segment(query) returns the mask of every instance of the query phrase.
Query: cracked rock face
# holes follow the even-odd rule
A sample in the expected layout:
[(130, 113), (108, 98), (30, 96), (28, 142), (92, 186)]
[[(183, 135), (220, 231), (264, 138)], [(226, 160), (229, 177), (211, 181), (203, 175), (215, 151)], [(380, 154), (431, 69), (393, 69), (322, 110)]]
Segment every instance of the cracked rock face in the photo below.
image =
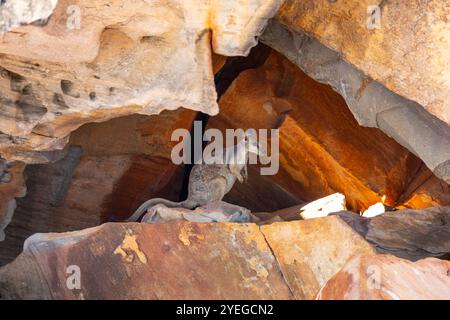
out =
[[(236, 0), (227, 2), (198, 0), (144, 1), (110, 1), (102, 0), (77, 2), (60, 0), (45, 26), (26, 25), (5, 34), (0, 46), (0, 81), (2, 112), (0, 143), (0, 152), (4, 158), (20, 160), (30, 163), (47, 162), (48, 158), (41, 151), (60, 149), (67, 143), (67, 135), (86, 122), (100, 122), (116, 117), (135, 113), (148, 114), (157, 114), (166, 109), (177, 109), (181, 106), (213, 115), (218, 113), (212, 68), (210, 42), (216, 52), (225, 55), (245, 55), (256, 42), (255, 37), (260, 34), (268, 19), (275, 14), (282, 1), (256, 1)], [(243, 8), (236, 12), (235, 7)]]

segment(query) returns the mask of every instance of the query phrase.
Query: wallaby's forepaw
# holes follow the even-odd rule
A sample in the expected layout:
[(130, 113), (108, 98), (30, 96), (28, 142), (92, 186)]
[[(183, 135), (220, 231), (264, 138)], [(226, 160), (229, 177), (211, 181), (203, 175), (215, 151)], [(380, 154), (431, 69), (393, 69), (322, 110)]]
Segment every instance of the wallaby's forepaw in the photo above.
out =
[(229, 167), (230, 172), (235, 176), (240, 183), (242, 183), (244, 182), (244, 178), (240, 171), (238, 169), (236, 165), (230, 164)]

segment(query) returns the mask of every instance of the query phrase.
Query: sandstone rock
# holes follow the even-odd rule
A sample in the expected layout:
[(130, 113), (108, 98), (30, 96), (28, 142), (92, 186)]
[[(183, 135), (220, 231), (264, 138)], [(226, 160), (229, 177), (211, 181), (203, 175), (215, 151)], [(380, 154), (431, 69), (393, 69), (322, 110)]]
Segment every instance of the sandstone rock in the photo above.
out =
[(381, 215), (368, 219), (353, 213), (347, 212), (342, 212), (337, 214), (377, 249), (380, 253), (388, 253), (414, 261), (420, 259), (428, 257), (446, 257), (450, 252), (450, 207), (442, 207), (440, 208), (432, 208), (421, 210), (414, 210), (408, 209), (391, 212), (387, 212)]
[(403, 204), (403, 206), (399, 208), (405, 208), (424, 209), (433, 207), (450, 206), (450, 185), (444, 181), (437, 178), (429, 169), (424, 166), (422, 166), (415, 175), (413, 179), (401, 197), (398, 202)]
[[(213, 30), (212, 39), (212, 44), (214, 51), (218, 54), (229, 56), (233, 56), (248, 55), (252, 47), (256, 46), (259, 37), (262, 33), (269, 19), (275, 15), (285, 0), (271, 0), (267, 1), (261, 0), (254, 1), (244, 0), (225, 1), (219, 0), (213, 0), (211, 3), (211, 12), (209, 13), (211, 20), (210, 24)], [(190, 2), (189, 6), (194, 6)]]
[(181, 220), (203, 223), (220, 222), (247, 223), (252, 221), (251, 211), (246, 208), (242, 207), (222, 201), (215, 201), (191, 210), (180, 207), (168, 207), (162, 204), (156, 205), (150, 208), (140, 222), (147, 223), (151, 223), (155, 224), (160, 223), (166, 223)]
[(16, 0), (12, 1), (2, 1), (0, 8), (0, 35), (12, 29), (13, 28), (23, 24), (29, 24), (41, 20), (45, 21), (51, 14), (58, 0)]
[[(40, 165), (31, 165), (24, 169), (27, 177), (28, 195), (19, 202), (12, 222), (7, 231), (7, 237), (4, 243), (0, 244), (0, 265), (10, 262), (20, 253), (25, 239), (32, 234), (39, 232), (61, 232), (82, 229), (95, 226), (106, 221), (122, 221), (129, 217), (140, 204), (151, 197), (166, 197), (171, 200), (179, 201), (185, 168), (181, 166), (177, 167), (170, 160), (171, 149), (175, 142), (170, 141), (171, 132), (177, 128), (191, 128), (196, 113), (191, 110), (181, 109), (174, 111), (166, 111), (157, 116), (136, 115), (115, 119), (99, 124), (86, 124), (71, 135), (68, 148), (62, 153), (51, 156), (55, 163)], [(4, 220), (5, 227), (9, 221)]]
[(408, 209), (395, 212), (389, 212), (371, 219), (367, 233), (365, 237), (369, 242), (375, 245), (380, 252), (385, 252), (392, 253), (400, 257), (416, 260), (424, 257), (428, 257), (432, 256), (439, 257), (450, 253), (450, 207), (444, 207), (442, 208), (433, 208), (422, 210), (410, 210)]
[(313, 299), (323, 285), (337, 272), (343, 267), (348, 258), (358, 253), (369, 253), (374, 251), (370, 245), (339, 218), (332, 216), (328, 217), (308, 220), (276, 223), (269, 225), (262, 226), (261, 230), (275, 255), (285, 278), (296, 299)]
[(425, 259), (414, 263), (389, 255), (372, 255), (362, 254), (351, 258), (342, 269), (328, 281), (317, 296), (317, 300), (375, 300), (436, 300), (441, 299), (446, 300), (450, 299), (450, 262), (431, 258)]
[[(303, 31), (296, 29), (295, 33), (284, 28), (276, 22), (272, 22), (262, 37), (262, 41), (284, 54), (287, 58), (298, 66), (308, 75), (320, 82), (328, 84), (343, 97), (360, 125), (379, 128), (424, 161), (427, 166), (440, 178), (448, 183), (450, 178), (449, 168), (450, 150), (450, 127), (444, 122), (431, 115), (419, 105), (392, 92), (385, 87), (342, 59), (340, 53), (332, 50), (306, 35)], [(397, 70), (396, 65), (390, 70)]]
[[(1, 293), (0, 300), (9, 299), (31, 299), (36, 300), (38, 299), (47, 300), (51, 298), (47, 285), (38, 265), (32, 261), (35, 259), (30, 251), (19, 256), (15, 262), (0, 269), (0, 291)], [(37, 288), (34, 291), (30, 292), (30, 287)]]
[(356, 0), (334, 3), (329, 1), (301, 0), (286, 0), (276, 19), (294, 31), (304, 31), (316, 38), (324, 44), (340, 53), (344, 59), (375, 80), (404, 97), (417, 102), (430, 112), (443, 121), (450, 125), (450, 110), (449, 106), (450, 96), (450, 66), (449, 62), (450, 52), (450, 25), (448, 21), (450, 17), (450, 4), (446, 1), (436, 0), (424, 2), (419, 0), (386, 2), (379, 2), (380, 28), (367, 28), (367, 22), (375, 9), (368, 11), (371, 6), (377, 4), (370, 0)]
[(203, 0), (159, 2), (141, 0), (132, 2), (99, 0), (91, 1), (80, 1), (75, 4), (68, 0), (60, 0), (47, 24), (43, 26), (26, 25), (5, 34), (0, 44), (1, 64), (0, 86), (3, 109), (1, 125), (0, 152), (3, 157), (33, 163), (49, 162), (37, 152), (64, 148), (70, 133), (86, 122), (101, 122), (117, 117), (138, 113), (151, 115), (160, 113), (164, 109), (174, 110), (182, 106), (214, 115), (218, 112), (211, 59), (211, 38), (214, 50), (223, 55), (244, 55), (256, 42), (255, 37), (259, 35), (268, 19), (274, 14), (281, 4), (280, 0), (260, 1), (236, 0), (224, 2)]
[[(208, 128), (217, 128), (221, 130), (228, 128), (264, 128), (269, 129), (280, 127), (280, 169), (277, 175), (264, 177), (301, 200), (296, 203), (287, 203), (271, 210), (275, 210), (314, 200), (338, 192), (346, 196), (348, 209), (358, 211), (363, 210), (385, 198), (387, 205), (394, 206), (422, 164), (420, 160), (377, 129), (360, 127), (356, 121), (342, 98), (329, 87), (318, 83), (307, 76), (280, 54), (273, 51), (262, 67), (243, 71), (219, 101), (221, 113), (208, 121)], [(262, 208), (251, 209), (255, 211), (264, 211), (269, 210)], [(253, 187), (260, 189), (259, 181)], [(251, 178), (248, 185), (254, 185)], [(251, 207), (243, 203), (237, 203), (244, 206)], [(234, 203), (230, 199), (225, 200)]]
[(23, 176), (24, 164), (19, 162), (11, 163), (4, 160), (0, 159), (0, 233), (0, 242), (5, 239), (5, 235), (4, 230), (10, 222), (16, 208), (16, 202), (15, 198), (17, 198), (25, 196), (26, 188)]
[[(143, 224), (109, 224), (79, 232), (62, 234), (35, 235), (26, 241), (24, 252), (16, 261), (0, 270), (0, 295), (5, 298), (99, 299), (288, 299), (292, 297), (284, 281), (272, 254), (257, 226), (250, 224), (245, 225), (231, 224), (199, 224), (179, 223), (155, 225)], [(66, 285), (68, 277), (67, 268), (74, 265), (78, 266), (80, 271), (81, 289), (70, 290)], [(25, 274), (21, 271), (42, 270)], [(21, 281), (11, 281), (17, 278)]]
[(316, 218), (325, 217), (332, 213), (341, 211), (346, 210), (345, 200), (345, 196), (339, 193), (331, 195), (312, 202), (304, 206), (300, 210), (300, 214), (303, 219), (309, 219)]
[(186, 129), (190, 130), (197, 114), (198, 113), (191, 110), (181, 108), (174, 111), (164, 111), (158, 115), (149, 116), (141, 115), (133, 115), (114, 119), (100, 123), (91, 123), (83, 126), (72, 133), (68, 144), (81, 146), (85, 154), (91, 156), (97, 156), (120, 155), (126, 154), (131, 155), (147, 155), (169, 159), (171, 154), (172, 149), (179, 141), (171, 141), (171, 136), (174, 130), (179, 129)]

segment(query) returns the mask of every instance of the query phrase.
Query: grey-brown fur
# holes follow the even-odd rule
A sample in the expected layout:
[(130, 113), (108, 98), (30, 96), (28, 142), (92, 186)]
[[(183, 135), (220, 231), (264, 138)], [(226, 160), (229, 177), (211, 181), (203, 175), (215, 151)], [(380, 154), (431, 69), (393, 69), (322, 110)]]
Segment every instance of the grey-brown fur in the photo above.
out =
[[(188, 196), (186, 200), (181, 202), (175, 202), (160, 198), (151, 199), (142, 204), (127, 221), (130, 222), (138, 221), (141, 216), (150, 208), (158, 204), (162, 204), (168, 207), (180, 207), (188, 209), (193, 209), (199, 206), (203, 206), (209, 203), (222, 200), (225, 195), (230, 191), (237, 179), (242, 183), (247, 175), (247, 171), (246, 162), (247, 164), (249, 150), (258, 150), (259, 145), (248, 145), (254, 141), (249, 142), (246, 138), (245, 147), (240, 148), (234, 145), (235, 153), (244, 152), (245, 154), (238, 155), (237, 159), (245, 159), (245, 161), (238, 162), (234, 164), (198, 164), (194, 166), (190, 174), (188, 189)], [(225, 161), (225, 163), (230, 163), (230, 161)]]

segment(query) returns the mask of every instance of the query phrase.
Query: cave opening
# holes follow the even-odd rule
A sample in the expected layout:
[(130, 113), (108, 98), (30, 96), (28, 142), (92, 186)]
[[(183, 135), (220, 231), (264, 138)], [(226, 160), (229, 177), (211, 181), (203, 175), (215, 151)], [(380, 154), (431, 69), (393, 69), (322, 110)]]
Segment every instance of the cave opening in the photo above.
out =
[(204, 128), (227, 129), (280, 128), (280, 169), (275, 176), (260, 176), (257, 166), (250, 166), (248, 182), (236, 184), (223, 200), (247, 208), (261, 219), (269, 221), (275, 217), (284, 220), (300, 219), (297, 211), (307, 203), (337, 193), (345, 195), (347, 209), (358, 213), (379, 202), (390, 208), (422, 208), (449, 204), (449, 186), (434, 176), (421, 160), (378, 129), (362, 127), (358, 124), (342, 97), (328, 86), (317, 82), (276, 51), (260, 43), (247, 58), (231, 58), (215, 57), (216, 71), (215, 81), (219, 98), (220, 114), (213, 117), (184, 108), (152, 116), (132, 115), (116, 118), (105, 122), (85, 124), (71, 134), (69, 144), (58, 156), (58, 160), (48, 164), (28, 165), (25, 170), (27, 195), (18, 201), (13, 220), (6, 230), (6, 240), (0, 243), (0, 266), (10, 262), (21, 252), (24, 240), (30, 235), (40, 232), (61, 232), (84, 229), (112, 221), (123, 221), (144, 201), (157, 197), (175, 201), (185, 200), (187, 193), (187, 186), (191, 165), (176, 166), (171, 162), (170, 153), (176, 142), (171, 141), (171, 133), (178, 128), (192, 129), (193, 121), (201, 121)]

